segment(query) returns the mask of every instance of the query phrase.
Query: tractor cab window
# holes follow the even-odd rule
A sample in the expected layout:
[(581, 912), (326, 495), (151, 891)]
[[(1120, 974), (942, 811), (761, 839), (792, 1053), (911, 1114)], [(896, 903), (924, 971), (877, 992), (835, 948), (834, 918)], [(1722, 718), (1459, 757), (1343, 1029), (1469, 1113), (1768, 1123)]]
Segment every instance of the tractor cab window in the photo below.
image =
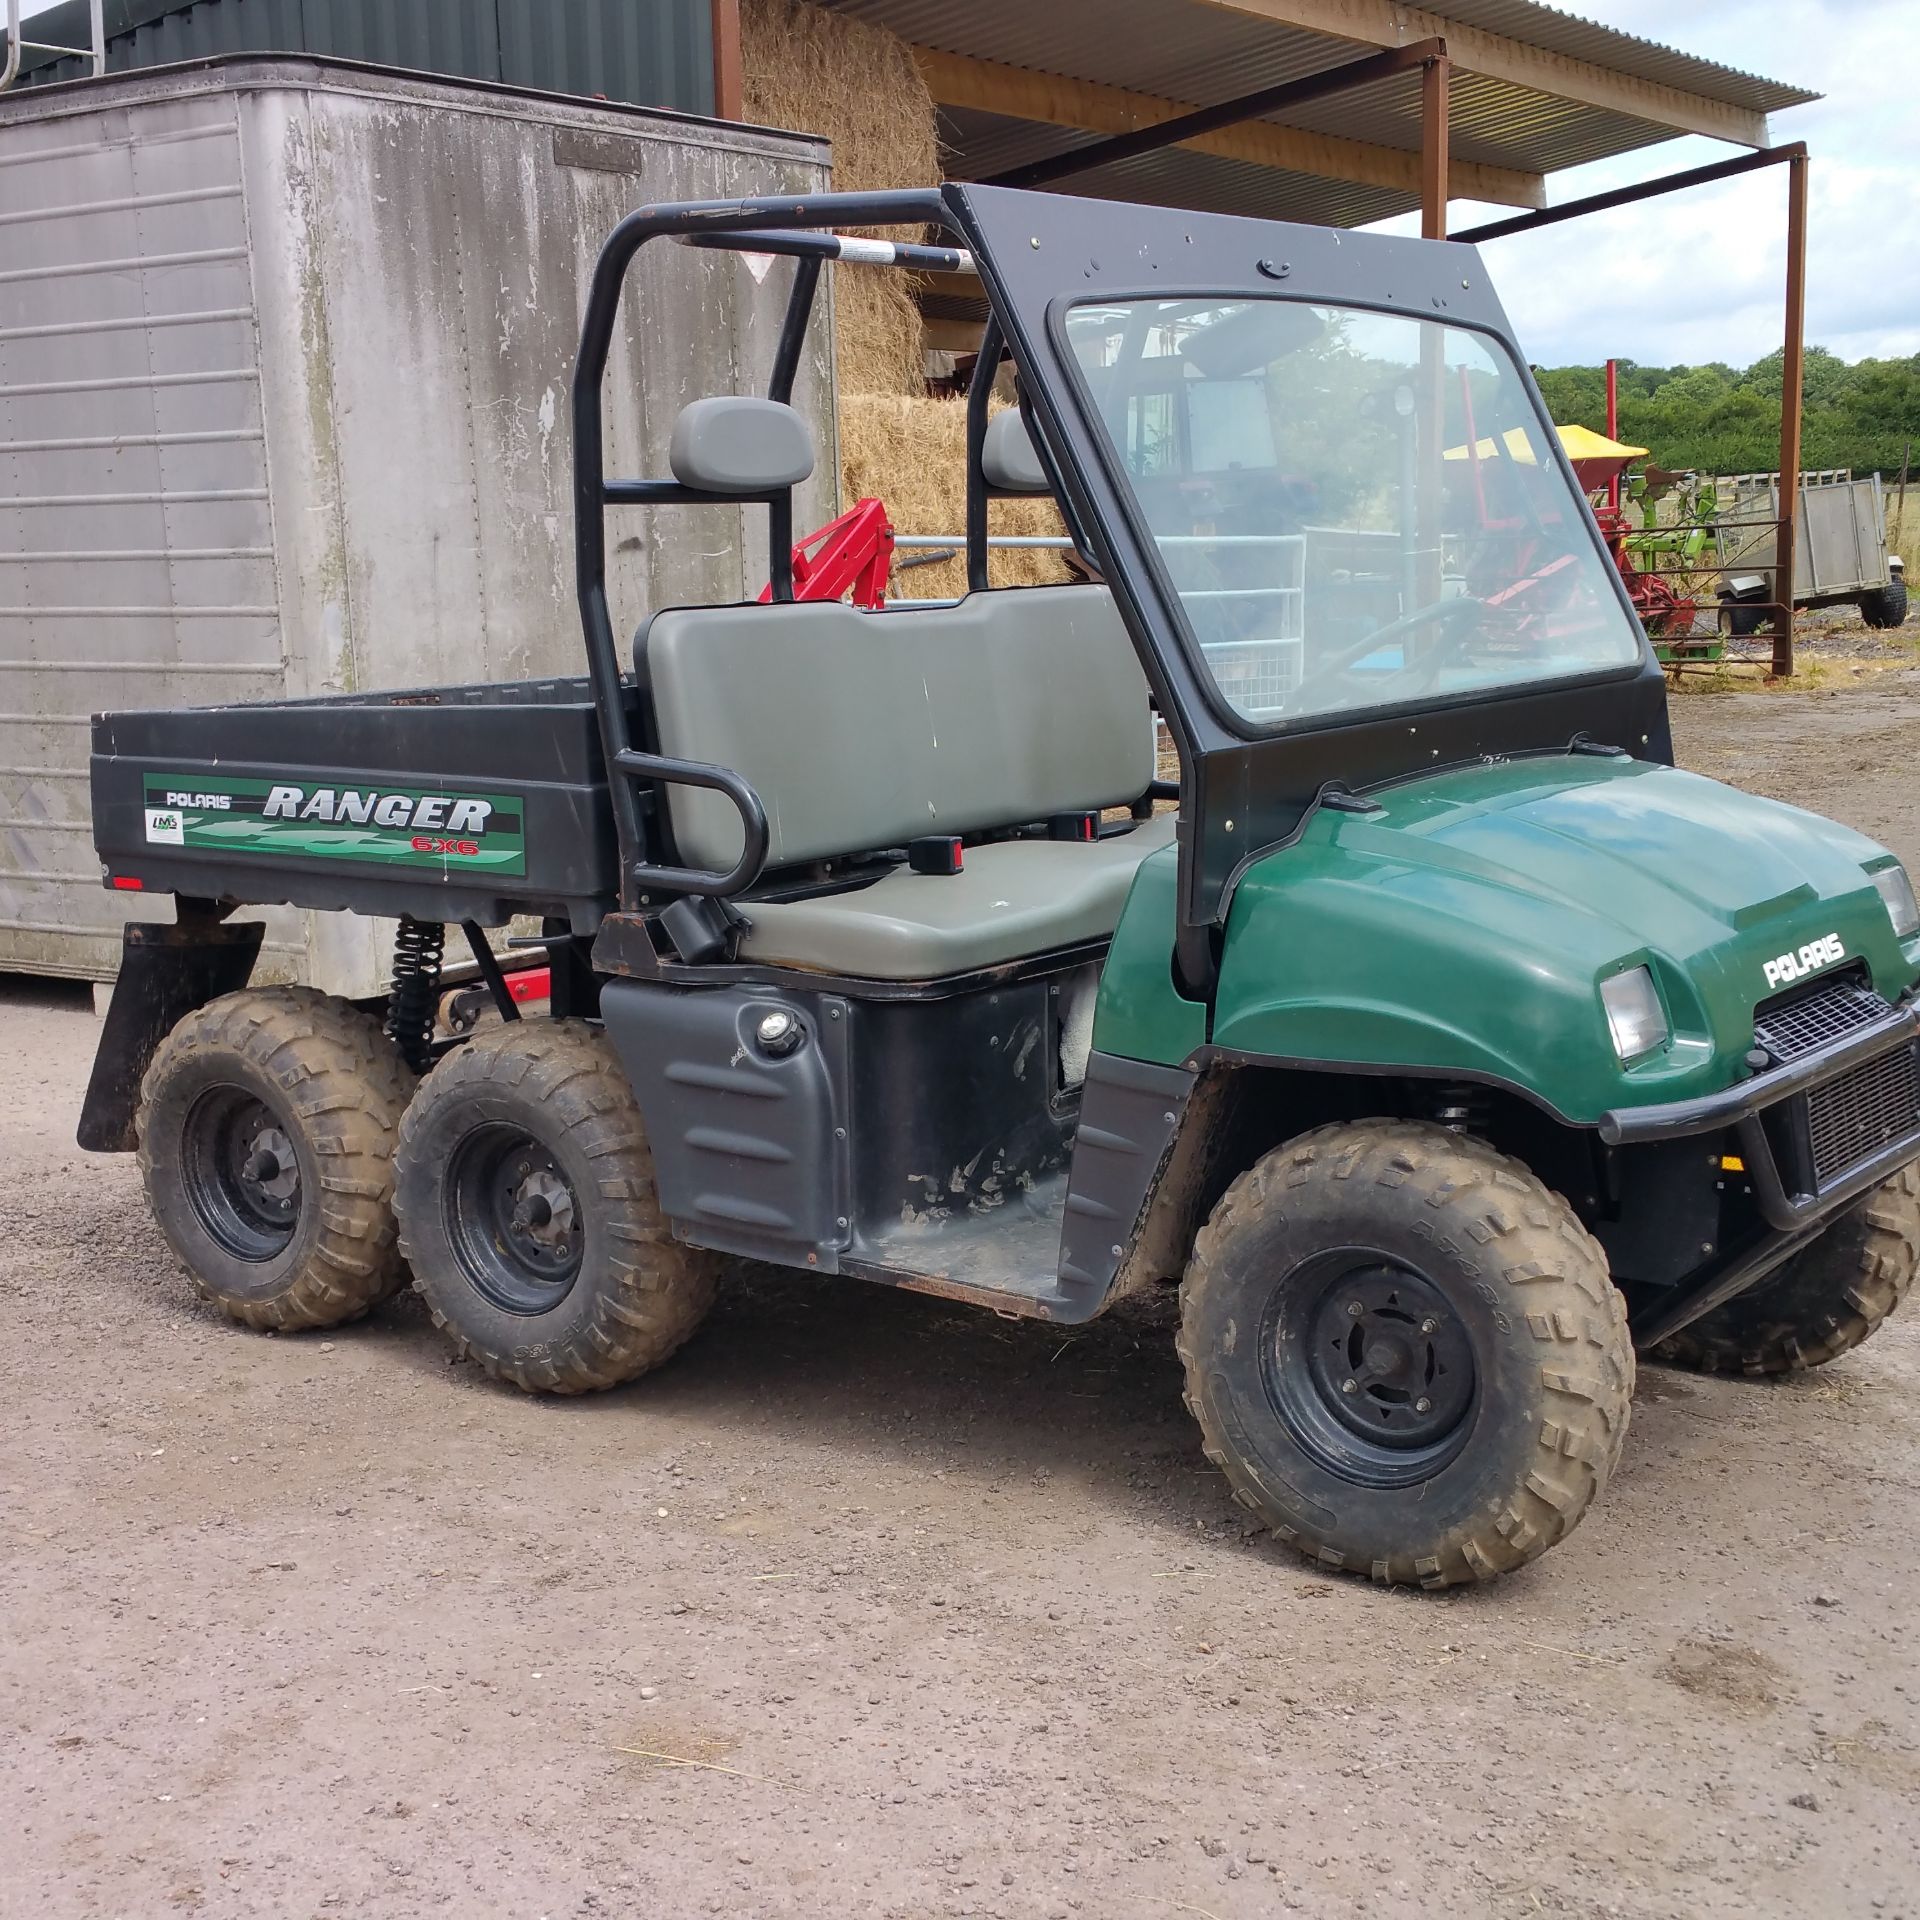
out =
[(1638, 661), (1640, 642), (1514, 364), (1497, 340), (1432, 321), (1281, 300), (1210, 298), (1088, 303), (1069, 312), (1066, 336), (1211, 676), (1238, 715), (1264, 728), (1332, 714), (1626, 668)]

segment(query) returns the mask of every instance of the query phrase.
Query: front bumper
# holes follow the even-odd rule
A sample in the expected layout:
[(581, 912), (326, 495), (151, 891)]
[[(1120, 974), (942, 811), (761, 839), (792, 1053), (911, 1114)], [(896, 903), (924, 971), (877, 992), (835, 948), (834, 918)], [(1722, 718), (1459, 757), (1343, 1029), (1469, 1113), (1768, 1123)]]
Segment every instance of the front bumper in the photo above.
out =
[[(1920, 1092), (1901, 1124), (1887, 1125), (1886, 1098), (1902, 1099), (1902, 1058), (1920, 1089), (1920, 1004), (1909, 1001), (1868, 1024), (1722, 1092), (1690, 1100), (1609, 1111), (1598, 1122), (1599, 1135), (1609, 1146), (1662, 1141), (1711, 1132), (1735, 1131), (1762, 1216), (1777, 1233), (1797, 1233), (1817, 1223), (1920, 1156)], [(1879, 1124), (1866, 1151), (1837, 1165), (1830, 1130), (1815, 1135), (1812, 1101), (1871, 1075)]]

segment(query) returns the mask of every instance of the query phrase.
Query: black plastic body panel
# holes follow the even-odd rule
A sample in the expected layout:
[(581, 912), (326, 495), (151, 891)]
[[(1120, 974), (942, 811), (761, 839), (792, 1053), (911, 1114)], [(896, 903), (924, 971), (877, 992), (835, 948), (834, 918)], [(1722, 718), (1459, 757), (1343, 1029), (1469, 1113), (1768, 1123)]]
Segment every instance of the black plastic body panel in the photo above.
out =
[(1722, 1171), (1724, 1137), (1696, 1136), (1678, 1140), (1645, 1143), (1617, 1152), (1617, 1217), (1590, 1218), (1586, 1223), (1607, 1254), (1609, 1266), (1618, 1281), (1668, 1288), (1688, 1279), (1721, 1253), (1723, 1198), (1727, 1177)]
[(1089, 1057), (1067, 1198), (1058, 1276), (1061, 1292), (1084, 1311), (1063, 1317), (1084, 1318), (1097, 1311), (1109, 1295), (1166, 1160), (1197, 1077), (1192, 1072), (1095, 1052)]
[[(1087, 1317), (1104, 1302), (1056, 1287), (1063, 1210), (1079, 1099), (1060, 1084), (1057, 988), (1068, 971), (921, 1001), (863, 999), (773, 982), (694, 990), (635, 980), (608, 981), (600, 1010), (642, 1104), (663, 1208), (680, 1236), (698, 1244), (829, 1273), (845, 1270), (1068, 1319)], [(756, 1039), (759, 1019), (778, 1008), (796, 1016), (806, 1037), (795, 1051), (774, 1057)]]
[[(851, 1238), (846, 1127), (849, 1039), (848, 1004), (835, 996), (752, 989), (688, 990), (614, 980), (601, 989), (601, 1015), (635, 1090), (645, 1120), (661, 1205), (682, 1238), (716, 1249), (833, 1272)], [(757, 1044), (755, 1030), (764, 1015), (783, 1010), (799, 1019), (803, 1037), (792, 1051), (776, 1056)]]
[(75, 1135), (82, 1149), (99, 1152), (132, 1152), (137, 1145), (135, 1124), (142, 1078), (160, 1043), (182, 1018), (207, 1002), (247, 986), (266, 930), (262, 922), (223, 923), (214, 913), (182, 903), (181, 918), (174, 924), (134, 922), (124, 928), (122, 957)]
[[(111, 713), (94, 717), (91, 771), (95, 846), (110, 873), (141, 879), (147, 889), (250, 902), (497, 925), (520, 913), (564, 917), (576, 933), (592, 932), (618, 895), (618, 876), (605, 772), (590, 687), (580, 678), (336, 696), (215, 708)], [(330, 790), (420, 789), (447, 796), (505, 796), (517, 803), (521, 846), (517, 872), (463, 872), (457, 855), (431, 866), (255, 847), (157, 844), (149, 835), (149, 782), (158, 779), (194, 787), (254, 781)]]
[(854, 1191), (865, 1238), (885, 1238), (898, 1223), (938, 1223), (963, 1212), (989, 1211), (1065, 1168), (1072, 1148), (1075, 1104), (1061, 1095), (1051, 982), (1035, 978), (933, 1003), (856, 1003), (858, 1026), (853, 1069), (856, 1163)]

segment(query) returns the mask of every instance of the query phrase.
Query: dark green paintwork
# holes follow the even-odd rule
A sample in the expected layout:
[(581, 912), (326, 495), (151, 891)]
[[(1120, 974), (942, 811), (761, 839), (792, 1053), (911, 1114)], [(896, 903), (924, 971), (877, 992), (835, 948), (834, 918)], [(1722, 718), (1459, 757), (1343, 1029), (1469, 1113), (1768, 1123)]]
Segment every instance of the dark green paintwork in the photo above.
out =
[[(1920, 979), (1920, 942), (1899, 943), (1866, 871), (1891, 859), (1876, 843), (1827, 819), (1667, 767), (1627, 759), (1547, 756), (1452, 771), (1382, 792), (1379, 814), (1316, 813), (1297, 844), (1255, 862), (1239, 883), (1226, 934), (1211, 1040), (1243, 1054), (1364, 1066), (1406, 1066), (1490, 1077), (1522, 1088), (1571, 1121), (1590, 1123), (1607, 1110), (1721, 1091), (1746, 1076), (1755, 1004), (1772, 996), (1763, 963), (1835, 932), (1890, 998)], [(1094, 1036), (1100, 1049), (1170, 1063), (1192, 1052), (1195, 1008), (1177, 998), (1166, 970), (1173, 925), (1171, 853), (1143, 863), (1110, 958)], [(1644, 962), (1653, 969), (1674, 1035), (1669, 1048), (1627, 1069), (1615, 1059), (1597, 989), (1603, 977)]]
[(1173, 935), (1177, 911), (1178, 847), (1171, 845), (1143, 860), (1135, 875), (1102, 975), (1092, 1044), (1101, 1052), (1164, 1064), (1177, 1064), (1206, 1041), (1205, 1005), (1179, 996), (1172, 975)]

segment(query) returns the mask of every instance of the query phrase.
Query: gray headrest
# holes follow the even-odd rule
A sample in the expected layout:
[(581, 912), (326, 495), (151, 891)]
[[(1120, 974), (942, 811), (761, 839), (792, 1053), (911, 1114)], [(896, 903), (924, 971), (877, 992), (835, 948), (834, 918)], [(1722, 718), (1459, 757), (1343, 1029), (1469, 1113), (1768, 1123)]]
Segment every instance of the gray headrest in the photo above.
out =
[(1027, 494), (1048, 493), (1052, 490), (1019, 409), (1009, 406), (993, 416), (985, 428), (982, 447), (982, 468), (988, 486), (1002, 492)]
[(792, 407), (769, 399), (750, 396), (717, 396), (698, 399), (680, 410), (671, 435), (668, 463), (675, 478), (684, 486), (721, 495), (761, 494), (805, 481), (815, 468), (812, 436), (806, 423)]

